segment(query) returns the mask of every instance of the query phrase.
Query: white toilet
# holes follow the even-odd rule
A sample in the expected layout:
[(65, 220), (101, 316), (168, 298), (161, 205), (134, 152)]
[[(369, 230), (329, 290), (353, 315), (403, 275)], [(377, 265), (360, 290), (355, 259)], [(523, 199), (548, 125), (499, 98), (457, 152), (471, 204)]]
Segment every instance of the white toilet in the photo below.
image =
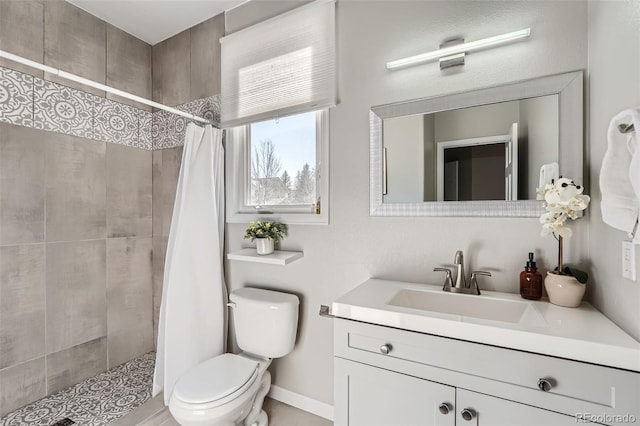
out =
[(251, 425), (264, 426), (268, 424), (267, 414), (262, 410), (263, 401), (271, 386), (271, 376), (267, 369), (272, 359), (287, 355), (293, 349), (297, 329), (299, 300), (295, 295), (268, 290), (253, 288), (242, 288), (231, 292), (229, 305), (232, 309), (237, 344), (242, 351), (239, 355), (226, 353), (207, 360), (194, 367), (177, 381), (170, 399), (169, 410), (178, 423), (184, 426), (220, 426)]

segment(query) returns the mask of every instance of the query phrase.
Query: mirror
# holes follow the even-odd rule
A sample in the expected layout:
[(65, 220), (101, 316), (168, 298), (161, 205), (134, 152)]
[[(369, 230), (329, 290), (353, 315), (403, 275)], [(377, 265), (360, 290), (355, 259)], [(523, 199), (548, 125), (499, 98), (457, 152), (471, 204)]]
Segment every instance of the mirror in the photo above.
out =
[(529, 217), (538, 216), (542, 211), (541, 203), (535, 200), (541, 165), (558, 161), (562, 174), (582, 181), (582, 72), (573, 72), (471, 91), (375, 107), (370, 111), (370, 215), (375, 216), (514, 216)]
[(547, 95), (533, 98), (432, 113), (392, 118), (383, 121), (384, 177), (387, 189), (383, 191), (383, 203), (435, 201), (517, 200), (536, 199), (540, 165), (558, 161), (558, 95)]

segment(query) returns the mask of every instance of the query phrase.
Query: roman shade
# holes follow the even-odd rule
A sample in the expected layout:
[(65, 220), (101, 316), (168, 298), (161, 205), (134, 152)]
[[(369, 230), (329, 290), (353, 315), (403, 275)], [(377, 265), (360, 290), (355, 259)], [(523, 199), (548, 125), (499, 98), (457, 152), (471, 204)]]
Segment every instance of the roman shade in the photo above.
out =
[(336, 104), (335, 0), (318, 0), (234, 33), (220, 39), (221, 49), (221, 126), (226, 128), (263, 120), (330, 107)]

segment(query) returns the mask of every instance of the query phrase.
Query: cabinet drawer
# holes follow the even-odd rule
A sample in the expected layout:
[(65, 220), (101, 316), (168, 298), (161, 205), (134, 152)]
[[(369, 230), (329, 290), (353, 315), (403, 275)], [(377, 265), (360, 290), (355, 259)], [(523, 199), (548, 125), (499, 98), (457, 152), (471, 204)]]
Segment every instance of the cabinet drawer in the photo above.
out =
[[(547, 356), (463, 341), (346, 320), (336, 319), (334, 349), (336, 356), (342, 357), (456, 386), (490, 394), (572, 415), (586, 412), (613, 415), (631, 414), (640, 419), (640, 374), (632, 372)], [(539, 379), (545, 379), (551, 387), (548, 391), (539, 390)]]

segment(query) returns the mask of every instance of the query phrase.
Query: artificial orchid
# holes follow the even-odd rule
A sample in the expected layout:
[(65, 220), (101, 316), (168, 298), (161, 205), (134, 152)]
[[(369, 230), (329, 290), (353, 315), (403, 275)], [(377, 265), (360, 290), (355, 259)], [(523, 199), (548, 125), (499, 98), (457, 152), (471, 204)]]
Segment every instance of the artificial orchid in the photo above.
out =
[(583, 194), (584, 188), (576, 184), (570, 179), (562, 177), (553, 182), (537, 189), (537, 200), (545, 200), (545, 207), (547, 212), (540, 215), (540, 223), (543, 225), (542, 230), (542, 236), (552, 234), (559, 237), (568, 238), (572, 237), (572, 230), (565, 225), (567, 219), (575, 220), (579, 217), (578, 213), (586, 209), (590, 201), (590, 197)]

